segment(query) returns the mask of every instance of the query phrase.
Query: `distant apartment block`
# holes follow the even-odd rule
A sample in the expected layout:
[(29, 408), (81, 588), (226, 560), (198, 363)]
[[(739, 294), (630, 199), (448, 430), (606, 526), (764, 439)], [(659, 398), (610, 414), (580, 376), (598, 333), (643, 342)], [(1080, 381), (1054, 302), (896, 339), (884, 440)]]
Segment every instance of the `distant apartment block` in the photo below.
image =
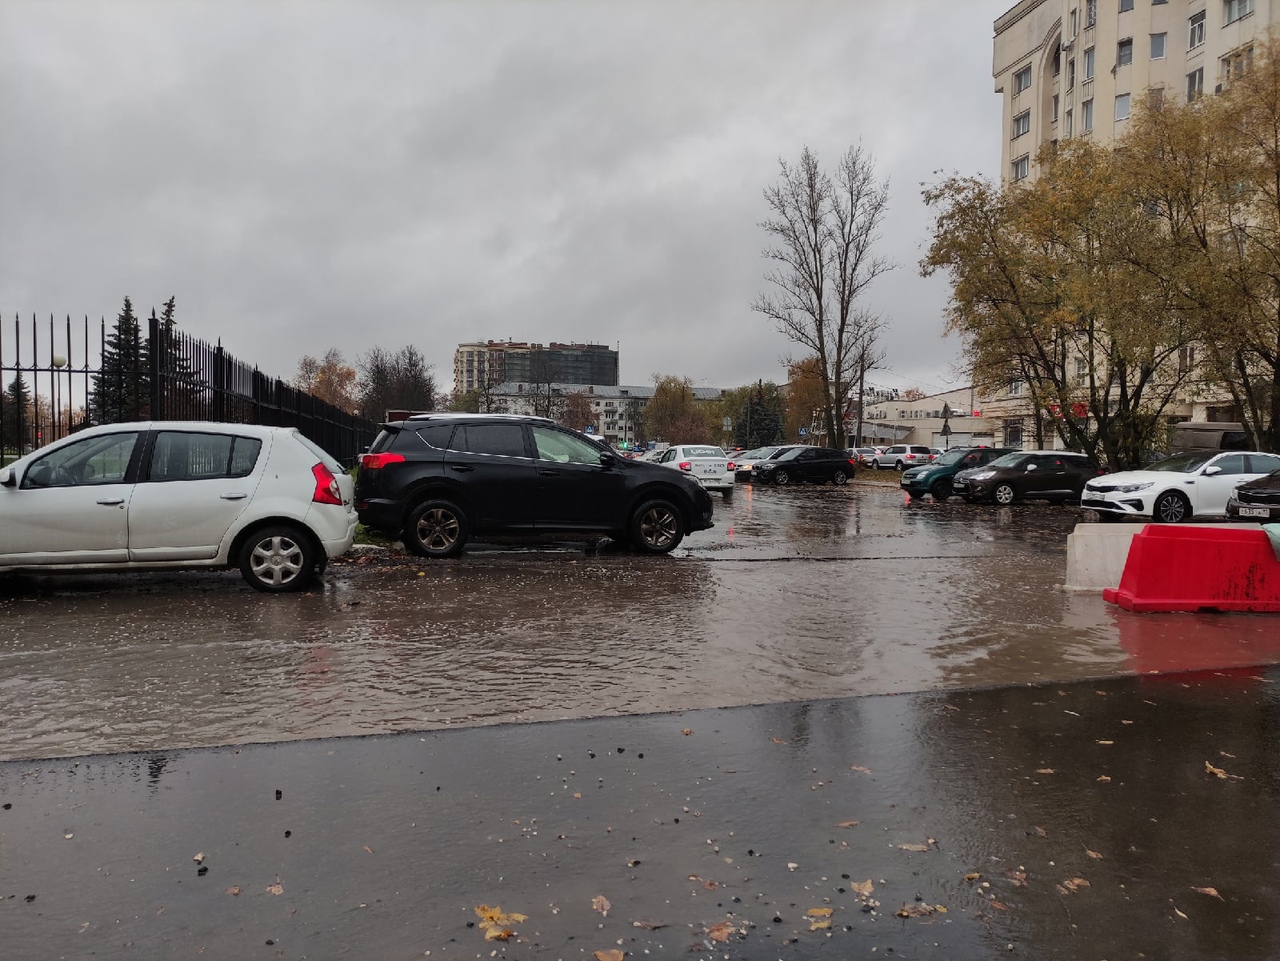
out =
[(1280, 4), (1272, 0), (1022, 0), (994, 22), (994, 91), (1002, 96), (1002, 179), (1007, 183), (1037, 176), (1036, 157), (1041, 147), (1074, 137), (1086, 137), (1107, 145), (1122, 134), (1134, 108), (1145, 96), (1188, 101), (1219, 91), (1250, 64), (1254, 46), (1280, 18)]
[(555, 382), (614, 386), (618, 385), (619, 365), (619, 352), (604, 345), (551, 343), (546, 345), (511, 341), (487, 341), (459, 344), (454, 355), (454, 383), (457, 390), (465, 391), (506, 382)]

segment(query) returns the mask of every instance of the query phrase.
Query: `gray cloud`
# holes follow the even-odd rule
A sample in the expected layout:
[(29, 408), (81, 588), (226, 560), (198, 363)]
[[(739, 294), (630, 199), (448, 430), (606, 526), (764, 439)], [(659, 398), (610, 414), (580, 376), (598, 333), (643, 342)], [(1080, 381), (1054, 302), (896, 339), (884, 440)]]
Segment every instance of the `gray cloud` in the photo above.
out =
[(278, 376), (291, 376), (301, 355), (336, 346), (352, 359), (372, 346), (418, 345), (448, 384), (454, 344), (477, 337), (621, 343), (623, 380), (641, 382), (661, 371), (724, 387), (783, 376), (780, 360), (794, 349), (748, 306), (763, 287), (762, 190), (807, 143), (828, 161), (861, 140), (892, 190), (881, 250), (901, 266), (876, 284), (869, 305), (888, 319), (886, 383), (942, 389), (954, 382), (958, 343), (940, 338), (946, 285), (916, 275), (929, 224), (918, 187), (940, 169), (994, 174), (999, 155), (999, 100), (990, 90), (991, 23), (1006, 4), (925, 0), (889, 5), (859, 3), (328, 2), (57, 3), (9, 0), (0, 12), (0, 313), (113, 317), (126, 293), (145, 311), (175, 294), (181, 327)]

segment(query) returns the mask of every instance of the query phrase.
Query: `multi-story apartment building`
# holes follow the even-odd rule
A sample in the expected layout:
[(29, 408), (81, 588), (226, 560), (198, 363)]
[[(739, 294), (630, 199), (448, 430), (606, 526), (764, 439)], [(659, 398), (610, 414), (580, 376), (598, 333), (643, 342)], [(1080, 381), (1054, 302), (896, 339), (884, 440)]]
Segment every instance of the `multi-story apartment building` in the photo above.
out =
[(1013, 182), (1037, 175), (1036, 156), (1042, 146), (1073, 137), (1089, 137), (1105, 145), (1123, 133), (1134, 106), (1145, 96), (1192, 100), (1220, 89), (1231, 77), (1246, 68), (1252, 56), (1252, 45), (1280, 19), (1280, 0), (1022, 0), (994, 22), (993, 72), (996, 92), (1002, 95), (1002, 179)]
[[(1134, 108), (1146, 98), (1189, 102), (1218, 91), (1251, 63), (1254, 47), (1280, 19), (1280, 0), (1021, 0), (994, 22), (993, 59), (994, 90), (1002, 96), (1001, 175), (1005, 184), (1036, 178), (1040, 148), (1072, 138), (1086, 137), (1105, 146), (1123, 136)], [(1050, 427), (1055, 411), (1035, 410), (1027, 386), (1018, 381), (991, 392), (985, 407), (1001, 444), (1057, 446), (1060, 442)], [(1220, 390), (1193, 377), (1184, 396), (1165, 413), (1172, 420), (1235, 420), (1238, 415)], [(1088, 373), (1085, 357), (1075, 358), (1075, 374), (1083, 379)], [(1194, 367), (1193, 358), (1179, 360)]]
[(454, 383), (456, 389), (464, 391), (509, 381), (536, 382), (545, 383), (549, 381), (617, 386), (618, 380), (618, 351), (604, 345), (551, 343), (547, 345), (508, 341), (489, 341), (458, 344), (454, 358)]
[[(986, 417), (984, 400), (974, 388), (970, 387), (906, 400), (893, 391), (886, 396), (870, 396), (864, 413), (861, 443), (889, 444), (903, 442), (942, 448), (979, 445), (992, 445), (998, 440), (1004, 444), (1003, 438), (995, 438), (995, 431), (998, 426)], [(851, 437), (856, 431), (856, 421), (848, 424)]]

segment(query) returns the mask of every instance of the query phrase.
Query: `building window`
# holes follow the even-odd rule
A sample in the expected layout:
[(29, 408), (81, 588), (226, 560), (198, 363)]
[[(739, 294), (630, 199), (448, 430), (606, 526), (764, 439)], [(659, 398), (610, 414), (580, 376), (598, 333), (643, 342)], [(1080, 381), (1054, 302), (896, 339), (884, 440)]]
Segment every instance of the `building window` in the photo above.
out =
[(1017, 420), (1006, 420), (1003, 426), (1005, 446), (1019, 448), (1023, 447), (1023, 434), (1022, 423), (1020, 419)]
[(1090, 132), (1093, 128), (1093, 100), (1089, 99), (1082, 103), (1081, 128), (1082, 132)]
[(1165, 57), (1167, 33), (1150, 34), (1150, 59), (1162, 59)]
[(1076, 74), (1076, 60), (1073, 58), (1068, 61), (1068, 72), (1067, 87), (1068, 91), (1072, 90), (1075, 86)]
[(1071, 110), (1067, 110), (1065, 115), (1064, 134), (1067, 138), (1073, 135), (1073, 125), (1072, 123), (1073, 115)]
[(1115, 97), (1115, 117), (1116, 121), (1128, 119), (1130, 115), (1130, 94), (1126, 93)]
[(1029, 177), (1029, 155), (1025, 155), (1015, 160), (1012, 165), (1012, 180), (1018, 181)]
[(1086, 0), (1085, 28), (1095, 26), (1097, 16), (1097, 0)]
[(1133, 41), (1131, 37), (1118, 42), (1117, 49), (1117, 66), (1124, 66), (1132, 63), (1133, 57)]
[(1201, 45), (1205, 42), (1205, 33), (1206, 13), (1201, 11), (1192, 15), (1189, 21), (1189, 27), (1188, 50), (1193, 49)]
[(1120, 0), (1119, 9), (1120, 13), (1134, 10), (1134, 0)]
[(1052, 68), (1053, 76), (1057, 77), (1060, 73), (1061, 63), (1061, 45), (1054, 52)]
[(1014, 117), (1013, 120), (1012, 137), (1015, 139), (1030, 132), (1030, 110), (1026, 110)]
[(1094, 79), (1095, 49), (1090, 47), (1084, 51), (1082, 69), (1083, 67), (1083, 82), (1088, 82)]
[(1075, 360), (1075, 373), (1077, 378), (1083, 378), (1087, 376), (1088, 372), (1088, 364), (1086, 358), (1082, 357), (1077, 357)]
[(1187, 75), (1187, 102), (1189, 103), (1198, 99), (1203, 93), (1203, 68), (1198, 68)]
[(1013, 80), (1013, 94), (1015, 95), (1027, 89), (1031, 86), (1032, 74), (1032, 67), (1028, 65), (1015, 73)]
[(1232, 23), (1254, 12), (1254, 0), (1224, 0), (1224, 25)]
[(1070, 38), (1074, 39), (1078, 32), (1078, 12), (1077, 8), (1072, 8), (1070, 12)]
[(1252, 67), (1253, 51), (1252, 44), (1233, 52), (1222, 58), (1220, 65), (1221, 69), (1220, 74), (1224, 81), (1229, 81), (1238, 78)]
[(1059, 94), (1054, 94), (1052, 98), (1051, 105), (1052, 115), (1051, 113), (1053, 123), (1057, 123), (1059, 119)]
[(1008, 396), (1012, 397), (1020, 395), (1023, 391), (1023, 382), (1020, 380), (1010, 380), (1008, 387)]

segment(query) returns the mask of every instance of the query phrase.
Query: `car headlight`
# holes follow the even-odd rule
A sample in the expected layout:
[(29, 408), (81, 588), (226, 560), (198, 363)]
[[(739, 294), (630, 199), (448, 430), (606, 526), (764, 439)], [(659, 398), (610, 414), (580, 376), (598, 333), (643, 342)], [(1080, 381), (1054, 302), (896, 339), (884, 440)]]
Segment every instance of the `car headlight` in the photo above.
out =
[(969, 476), (969, 479), (973, 481), (981, 481), (989, 479), (995, 476), (996, 472), (993, 470), (985, 470)]
[(1145, 490), (1151, 488), (1154, 482), (1146, 482), (1144, 483), (1137, 483), (1118, 486), (1114, 490), (1124, 493), (1130, 493)]

